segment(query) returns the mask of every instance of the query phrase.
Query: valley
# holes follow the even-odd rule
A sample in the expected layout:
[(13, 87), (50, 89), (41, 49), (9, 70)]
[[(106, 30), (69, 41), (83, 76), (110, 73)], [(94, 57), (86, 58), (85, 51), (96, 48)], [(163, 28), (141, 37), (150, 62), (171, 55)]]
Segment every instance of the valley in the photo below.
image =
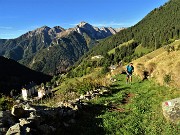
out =
[[(74, 23), (69, 25), (75, 26), (71, 28), (63, 28), (59, 26), (52, 27), (44, 26), (28, 32), (14, 39), (0, 39), (0, 133), (9, 135), (18, 134), (27, 134), (34, 135), (38, 134), (49, 135), (53, 134), (58, 135), (128, 135), (180, 135), (180, 32), (180, 26), (179, 22), (180, 16), (180, 0), (169, 0), (159, 7), (155, 8), (134, 25), (127, 27), (116, 28), (110, 27), (103, 27), (103, 22), (99, 24), (90, 24), (83, 21), (78, 24)], [(132, 65), (132, 75), (129, 73), (127, 65)], [(79, 8), (74, 9), (73, 5), (71, 14), (76, 11), (89, 5)], [(94, 19), (100, 19), (98, 15), (101, 11), (95, 13), (92, 9), (91, 12), (98, 16)], [(111, 22), (115, 26), (120, 26), (122, 24)], [(125, 82), (130, 77), (132, 77), (132, 82)], [(70, 19), (81, 17), (77, 14)], [(9, 94), (13, 91), (16, 91), (15, 95)], [(1, 28), (11, 29), (10, 27), (0, 27)], [(81, 13), (86, 13), (86, 10), (82, 10)], [(99, 5), (98, 9), (104, 8)], [(62, 5), (61, 9), (66, 9)], [(81, 2), (79, 4), (85, 4)]]
[(0, 55), (17, 61), (22, 64), (34, 70), (45, 73), (51, 75), (55, 75), (62, 72), (67, 72), (72, 65), (79, 60), (80, 57), (82, 56), (90, 49), (100, 40), (107, 37), (115, 34), (122, 29), (114, 29), (110, 27), (103, 27), (101, 28), (95, 27), (85, 22), (80, 22), (77, 26), (73, 28), (65, 29), (59, 26), (56, 26), (52, 28), (45, 26), (35, 29), (37, 30), (30, 31), (24, 34), (17, 38), (13, 39), (0, 39)]

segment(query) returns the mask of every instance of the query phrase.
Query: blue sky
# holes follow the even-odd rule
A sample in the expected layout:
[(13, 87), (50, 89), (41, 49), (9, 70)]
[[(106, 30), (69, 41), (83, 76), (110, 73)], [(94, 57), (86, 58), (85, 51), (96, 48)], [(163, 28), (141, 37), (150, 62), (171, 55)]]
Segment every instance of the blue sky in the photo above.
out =
[(80, 22), (83, 21), (87, 22), (91, 24), (99, 27), (103, 26), (112, 27), (128, 27), (134, 25), (150, 12), (153, 9), (162, 5), (169, 0), (0, 0), (0, 39), (4, 38), (6, 39), (11, 38), (15, 38), (27, 32), (28, 31), (33, 30), (39, 27), (46, 25), (50, 27), (56, 26), (60, 26), (65, 28), (69, 28), (73, 27)]

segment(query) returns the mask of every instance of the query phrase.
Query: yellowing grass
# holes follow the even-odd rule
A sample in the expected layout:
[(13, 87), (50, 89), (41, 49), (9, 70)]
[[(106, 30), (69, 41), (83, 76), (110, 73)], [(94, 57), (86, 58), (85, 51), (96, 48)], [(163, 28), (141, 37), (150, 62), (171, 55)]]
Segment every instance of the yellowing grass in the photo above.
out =
[[(161, 48), (146, 55), (134, 61), (133, 61), (135, 68), (135, 73), (141, 77), (144, 71), (148, 71), (150, 73), (150, 77), (153, 77), (158, 83), (162, 85), (165, 84), (164, 79), (165, 76), (168, 75), (170, 76), (170, 80), (168, 84), (169, 85), (177, 87), (180, 87), (180, 76), (179, 78), (180, 72), (180, 51), (173, 51), (169, 53), (162, 47), (163, 48)], [(180, 42), (180, 41), (176, 41), (169, 45), (176, 47)], [(142, 66), (139, 66), (140, 65)]]

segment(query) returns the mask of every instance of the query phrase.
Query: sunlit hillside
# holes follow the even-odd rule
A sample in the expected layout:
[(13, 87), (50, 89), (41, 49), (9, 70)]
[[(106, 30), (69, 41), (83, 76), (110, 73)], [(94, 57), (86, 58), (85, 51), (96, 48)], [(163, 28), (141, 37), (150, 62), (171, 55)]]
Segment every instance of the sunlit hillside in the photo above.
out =
[(180, 76), (179, 78), (180, 70), (180, 41), (178, 40), (177, 40), (171, 44), (161, 48), (138, 59), (134, 61), (135, 69), (135, 73), (143, 78), (144, 76), (144, 72), (149, 72), (150, 77), (154, 78), (159, 84), (172, 85), (170, 86), (180, 87)]

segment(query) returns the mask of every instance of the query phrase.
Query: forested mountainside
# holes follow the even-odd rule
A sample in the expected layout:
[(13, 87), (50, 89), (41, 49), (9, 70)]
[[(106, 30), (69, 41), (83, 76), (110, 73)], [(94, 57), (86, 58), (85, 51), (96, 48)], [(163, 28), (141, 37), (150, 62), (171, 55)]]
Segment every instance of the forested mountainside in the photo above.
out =
[[(139, 22), (135, 25), (126, 29), (123, 30), (116, 34), (101, 41), (91, 52), (92, 55), (96, 55), (101, 54), (105, 55), (107, 52), (116, 47), (122, 44), (131, 40), (132, 40), (139, 45), (144, 49), (154, 50), (160, 47), (168, 44), (174, 41), (175, 40), (180, 38), (180, 22), (179, 24), (180, 18), (180, 1), (178, 0), (171, 0), (164, 5), (160, 7), (155, 9), (146, 16)], [(131, 55), (132, 54), (134, 54), (136, 46), (133, 47)], [(129, 50), (129, 46), (127, 46), (121, 51), (125, 50)], [(119, 59), (123, 59), (124, 57), (129, 56), (129, 54), (122, 57), (119, 57)]]
[(9, 93), (12, 89), (19, 90), (18, 92), (20, 92), (20, 88), (21, 90), (22, 86), (27, 85), (31, 82), (37, 83), (38, 84), (42, 84), (40, 83), (50, 81), (51, 77), (52, 76), (45, 75), (42, 73), (34, 71), (24, 66), (13, 60), (5, 58), (1, 56), (0, 57), (0, 93), (6, 94), (10, 94)]

